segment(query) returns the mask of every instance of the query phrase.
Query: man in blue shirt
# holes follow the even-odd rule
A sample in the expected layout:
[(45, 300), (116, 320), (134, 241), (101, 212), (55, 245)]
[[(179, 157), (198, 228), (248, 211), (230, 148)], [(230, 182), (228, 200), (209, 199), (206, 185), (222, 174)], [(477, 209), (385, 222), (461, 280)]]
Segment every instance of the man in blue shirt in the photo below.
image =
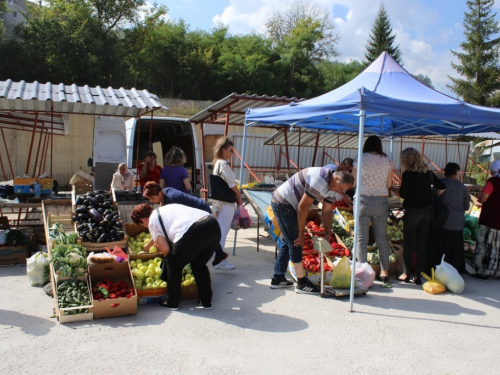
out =
[[(143, 194), (143, 197), (149, 199), (151, 204), (159, 204), (161, 206), (175, 203), (202, 210), (212, 215), (211, 209), (208, 203), (204, 200), (182, 192), (176, 189), (168, 187), (162, 190), (159, 184), (153, 181), (145, 183)], [(212, 265), (217, 269), (227, 270), (234, 269), (234, 266), (226, 261), (223, 263), (225, 267), (218, 267), (219, 264), (228, 257), (228, 255), (219, 244), (215, 252), (215, 256)]]

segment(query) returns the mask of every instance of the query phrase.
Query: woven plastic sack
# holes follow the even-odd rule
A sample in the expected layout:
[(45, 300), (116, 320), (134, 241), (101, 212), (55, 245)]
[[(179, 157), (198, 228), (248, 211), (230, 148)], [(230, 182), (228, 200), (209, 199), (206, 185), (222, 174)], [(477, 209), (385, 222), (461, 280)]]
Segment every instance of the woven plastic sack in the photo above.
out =
[(450, 264), (444, 261), (444, 254), (442, 258), (441, 264), (436, 267), (435, 274), (435, 278), (439, 281), (446, 286), (447, 289), (454, 293), (462, 293), (464, 289), (465, 284), (463, 279), (457, 270)]
[(424, 291), (425, 291), (433, 295), (442, 293), (446, 291), (446, 287), (439, 281), (435, 279), (434, 267), (433, 269), (432, 267), (432, 278), (429, 277), (429, 276), (422, 272), (422, 276), (426, 278), (428, 281), (422, 285)]
[(338, 263), (334, 269), (333, 268), (332, 277), (329, 284), (336, 289), (346, 289), (350, 288), (351, 282), (351, 268), (348, 257), (344, 256)]

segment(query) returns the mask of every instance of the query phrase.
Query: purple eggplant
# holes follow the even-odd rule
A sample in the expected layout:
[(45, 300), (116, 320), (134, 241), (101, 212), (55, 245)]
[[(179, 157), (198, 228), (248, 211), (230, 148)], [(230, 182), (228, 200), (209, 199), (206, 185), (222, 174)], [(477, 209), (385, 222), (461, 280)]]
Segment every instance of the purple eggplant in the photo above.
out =
[(89, 210), (89, 214), (96, 222), (100, 222), (103, 218), (101, 214), (101, 213), (98, 212), (97, 209), (94, 208)]

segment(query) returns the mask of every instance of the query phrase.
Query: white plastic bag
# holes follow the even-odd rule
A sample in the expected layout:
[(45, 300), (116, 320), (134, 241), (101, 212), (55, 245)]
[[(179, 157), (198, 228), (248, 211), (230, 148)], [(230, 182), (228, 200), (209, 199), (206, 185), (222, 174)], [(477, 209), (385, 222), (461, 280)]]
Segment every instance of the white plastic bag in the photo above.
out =
[(30, 257), (27, 262), (27, 273), (31, 286), (44, 285), (48, 281), (50, 277), (49, 272), (49, 265), (50, 261), (48, 255), (42, 252), (38, 252)]
[(435, 278), (443, 284), (449, 290), (454, 293), (462, 293), (464, 289), (464, 281), (456, 269), (450, 264), (444, 261), (444, 254), (442, 258), (441, 264), (436, 267), (435, 272)]
[(356, 265), (355, 280), (356, 278), (356, 285), (366, 288), (368, 288), (372, 286), (374, 282), (376, 274), (372, 267), (367, 263), (361, 263), (357, 262)]

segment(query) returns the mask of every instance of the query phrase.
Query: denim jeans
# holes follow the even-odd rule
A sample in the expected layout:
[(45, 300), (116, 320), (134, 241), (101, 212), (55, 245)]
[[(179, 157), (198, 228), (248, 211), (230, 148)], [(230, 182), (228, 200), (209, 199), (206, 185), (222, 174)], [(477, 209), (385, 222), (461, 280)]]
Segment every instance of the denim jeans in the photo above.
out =
[(274, 278), (282, 278), (285, 274), (290, 259), (294, 263), (302, 263), (302, 246), (294, 246), (294, 241), (299, 237), (299, 231), (297, 217), (297, 211), (292, 207), (294, 206), (279, 203), (271, 202), (271, 206), (282, 234), (282, 243), (279, 249), (274, 269)]
[(414, 276), (420, 277), (425, 268), (426, 246), (427, 237), (430, 230), (431, 220), (433, 210), (432, 205), (422, 208), (405, 208), (403, 235), (404, 235), (404, 250), (403, 254), (404, 260), (404, 272), (410, 276), (414, 249), (416, 253), (416, 263)]

